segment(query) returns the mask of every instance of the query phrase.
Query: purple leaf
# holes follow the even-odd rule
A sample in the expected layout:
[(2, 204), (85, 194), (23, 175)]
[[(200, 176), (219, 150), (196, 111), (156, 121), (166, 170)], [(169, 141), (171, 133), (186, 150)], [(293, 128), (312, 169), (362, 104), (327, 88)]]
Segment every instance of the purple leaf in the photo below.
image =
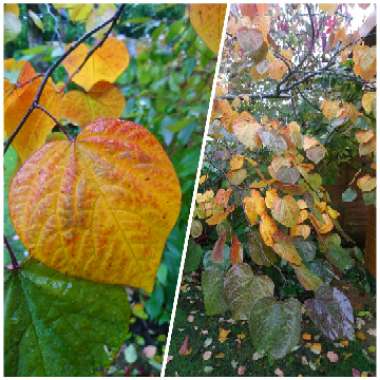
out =
[(315, 298), (306, 300), (305, 303), (306, 311), (311, 319), (324, 335), (333, 340), (345, 338), (352, 339), (354, 338), (354, 319), (352, 306), (348, 298), (338, 289), (334, 287), (332, 288), (328, 286), (321, 286), (316, 292)]

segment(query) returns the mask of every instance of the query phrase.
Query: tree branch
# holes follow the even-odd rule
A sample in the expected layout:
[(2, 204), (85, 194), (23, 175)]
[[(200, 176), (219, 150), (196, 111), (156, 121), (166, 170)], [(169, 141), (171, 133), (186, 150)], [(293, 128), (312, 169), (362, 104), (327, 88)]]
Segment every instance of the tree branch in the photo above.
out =
[[(6, 153), (13, 141), (24, 125), (30, 116), (37, 107), (41, 98), (43, 91), (49, 79), (53, 73), (64, 60), (82, 43), (97, 32), (110, 23), (112, 27), (107, 31), (105, 39), (107, 38), (111, 31), (113, 27), (116, 23), (125, 7), (125, 4), (122, 4), (112, 17), (107, 20), (92, 30), (86, 33), (69, 47), (67, 51), (54, 63), (51, 65), (45, 73), (42, 81), (39, 87), (32, 103), (28, 110), (22, 119), (8, 139), (4, 145), (4, 154)], [(91, 55), (97, 49), (91, 49)], [(97, 48), (100, 46), (99, 44), (95, 47)]]

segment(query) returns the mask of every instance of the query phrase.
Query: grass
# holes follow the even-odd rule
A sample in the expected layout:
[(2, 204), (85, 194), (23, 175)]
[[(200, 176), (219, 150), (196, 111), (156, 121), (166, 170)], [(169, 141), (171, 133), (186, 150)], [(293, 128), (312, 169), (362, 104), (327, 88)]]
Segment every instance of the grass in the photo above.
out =
[[(297, 351), (280, 360), (272, 360), (266, 357), (258, 360), (252, 360), (254, 350), (250, 342), (247, 322), (236, 322), (229, 319), (231, 315), (227, 314), (223, 317), (209, 317), (205, 316), (198, 272), (184, 277), (179, 300), (171, 342), (170, 353), (172, 357), (166, 368), (166, 376), (237, 376), (238, 366), (246, 367), (244, 376), (275, 376), (275, 369), (280, 368), (286, 376), (352, 376), (352, 368), (374, 375), (376, 366), (374, 360), (366, 350), (365, 344), (358, 340), (350, 342), (348, 347), (336, 347), (334, 343), (323, 338), (308, 319), (304, 320), (303, 332), (309, 332), (313, 337), (312, 342), (319, 342), (322, 346), (322, 351), (320, 355), (313, 354), (303, 341)], [(182, 356), (178, 353), (186, 336), (188, 336), (191, 353), (187, 356)], [(231, 330), (226, 341), (222, 344), (218, 340), (219, 328)], [(331, 363), (325, 355), (329, 350), (339, 354), (339, 362)], [(212, 357), (208, 360), (204, 360), (202, 356), (206, 350), (212, 351)], [(205, 349), (204, 344), (207, 338), (212, 338), (212, 344)], [(189, 314), (194, 317), (193, 323), (188, 321)], [(376, 338), (367, 336), (368, 340)]]

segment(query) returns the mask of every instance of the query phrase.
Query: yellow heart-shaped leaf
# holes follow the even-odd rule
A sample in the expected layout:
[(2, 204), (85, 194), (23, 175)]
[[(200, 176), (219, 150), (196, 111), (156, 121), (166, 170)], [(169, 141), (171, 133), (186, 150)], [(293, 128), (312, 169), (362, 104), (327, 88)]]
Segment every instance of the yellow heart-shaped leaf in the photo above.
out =
[(61, 272), (98, 282), (128, 285), (152, 291), (157, 270), (167, 238), (177, 219), (180, 208), (181, 191), (175, 171), (166, 153), (155, 137), (144, 128), (136, 124), (115, 119), (101, 119), (82, 130), (75, 141), (54, 141), (45, 145), (26, 161), (12, 181), (9, 196), (10, 215), (17, 233), (32, 257)]

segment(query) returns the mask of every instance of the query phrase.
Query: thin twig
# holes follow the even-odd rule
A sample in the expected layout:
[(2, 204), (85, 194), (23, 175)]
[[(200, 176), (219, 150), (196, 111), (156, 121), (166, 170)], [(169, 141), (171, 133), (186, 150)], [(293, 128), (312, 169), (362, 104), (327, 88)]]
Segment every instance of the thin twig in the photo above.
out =
[(122, 4), (112, 17), (107, 20), (100, 25), (96, 27), (92, 30), (86, 33), (69, 47), (67, 51), (54, 63), (51, 65), (45, 73), (42, 81), (39, 87), (32, 103), (28, 110), (22, 119), (8, 139), (4, 145), (4, 154), (6, 153), (13, 141), (24, 125), (41, 99), (42, 93), (48, 81), (52, 74), (65, 59), (82, 43), (90, 37), (110, 23), (114, 26), (119, 18), (122, 12), (125, 7), (125, 4)]
[(13, 269), (15, 270), (20, 268), (20, 266), (18, 262), (15, 254), (8, 240), (4, 234), (4, 243), (7, 249), (10, 256), (10, 257), (12, 264)]
[(68, 133), (65, 127), (58, 121), (56, 117), (49, 112), (45, 107), (37, 103), (35, 106), (35, 108), (40, 110), (53, 120), (56, 125), (60, 130), (63, 134), (64, 133), (68, 140), (72, 141), (73, 139)]

